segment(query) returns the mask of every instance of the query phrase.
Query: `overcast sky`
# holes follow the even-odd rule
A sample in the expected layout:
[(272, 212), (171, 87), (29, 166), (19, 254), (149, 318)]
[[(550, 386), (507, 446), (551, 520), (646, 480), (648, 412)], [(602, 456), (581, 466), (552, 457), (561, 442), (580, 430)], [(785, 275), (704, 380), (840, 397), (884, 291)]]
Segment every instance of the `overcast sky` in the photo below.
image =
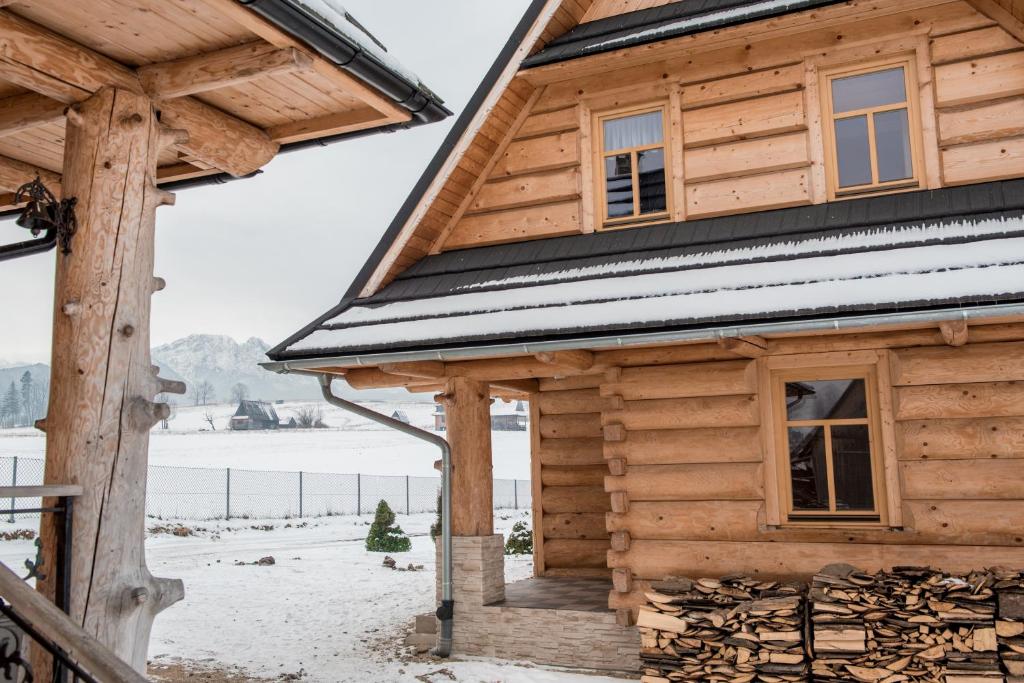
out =
[[(153, 297), (152, 339), (155, 346), (193, 333), (227, 334), (241, 341), (255, 335), (274, 345), (338, 302), (456, 118), (395, 134), (381, 135), (279, 156), (256, 178), (178, 192), (176, 205), (157, 210), (156, 274), (167, 279), (167, 288)], [(526, 8), (529, 0), (346, 0), (347, 9), (446, 102), (457, 117)], [(0, 263), (0, 361), (49, 361), (55, 252)], [(12, 242), (29, 236), (11, 223), (1, 223), (0, 242)]]

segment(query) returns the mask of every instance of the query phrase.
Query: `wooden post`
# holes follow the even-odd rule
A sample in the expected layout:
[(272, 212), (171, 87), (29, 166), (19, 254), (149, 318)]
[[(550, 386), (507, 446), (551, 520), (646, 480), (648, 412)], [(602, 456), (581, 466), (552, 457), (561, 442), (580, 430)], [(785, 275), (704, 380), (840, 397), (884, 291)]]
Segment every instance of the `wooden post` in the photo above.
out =
[(447, 433), (452, 452), (453, 469), (452, 476), (452, 527), (454, 536), (488, 536), (493, 534), (493, 491), (489, 386), (485, 383), (462, 377), (453, 377), (448, 382), (446, 395), (442, 398), (445, 404)]
[[(157, 156), (166, 139), (147, 96), (107, 87), (73, 108), (68, 116), (64, 166), (63, 196), (77, 198), (78, 230), (71, 243), (72, 253), (57, 256), (50, 401), (47, 419), (46, 484), (79, 484), (84, 490), (75, 507), (69, 616), (139, 672), (144, 672), (151, 626), (156, 614), (183, 597), (182, 581), (154, 578), (145, 565), (144, 523), (149, 431), (168, 411), (168, 405), (153, 402), (163, 385), (151, 368), (149, 327), (153, 274), (155, 209), (174, 198), (155, 186)], [(56, 592), (57, 522), (48, 514), (42, 524), (44, 567), (50, 568), (37, 588), (52, 601)], [(46, 666), (36, 661), (37, 680), (47, 679)]]

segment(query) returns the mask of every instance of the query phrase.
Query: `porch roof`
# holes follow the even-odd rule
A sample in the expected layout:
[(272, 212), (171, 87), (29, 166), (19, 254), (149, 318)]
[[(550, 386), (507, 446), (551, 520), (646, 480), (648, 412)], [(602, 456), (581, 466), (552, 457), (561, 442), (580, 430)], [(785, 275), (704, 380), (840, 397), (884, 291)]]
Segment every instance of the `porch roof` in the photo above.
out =
[(275, 360), (445, 348), (558, 339), (792, 319), (1024, 301), (1024, 179), (876, 197), (806, 207), (463, 250), (427, 257), (372, 297), (343, 302), (269, 354)]

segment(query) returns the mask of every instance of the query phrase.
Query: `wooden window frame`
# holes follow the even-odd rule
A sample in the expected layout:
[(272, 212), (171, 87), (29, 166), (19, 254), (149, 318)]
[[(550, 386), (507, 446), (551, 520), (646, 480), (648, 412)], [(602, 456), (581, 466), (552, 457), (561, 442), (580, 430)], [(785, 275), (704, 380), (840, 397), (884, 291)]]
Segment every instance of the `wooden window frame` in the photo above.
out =
[[(786, 527), (860, 528), (902, 528), (902, 503), (900, 498), (899, 467), (895, 444), (895, 424), (893, 416), (889, 351), (860, 351), (763, 358), (759, 362), (759, 389), (762, 419), (762, 442), (765, 453), (766, 503), (766, 522), (769, 526)], [(852, 421), (868, 425), (875, 510), (868, 513), (864, 511), (844, 511), (826, 512), (793, 510), (789, 467), (788, 420), (785, 397), (785, 382), (827, 379), (856, 379), (865, 378), (868, 418)], [(858, 519), (869, 514), (878, 516), (877, 520)]]
[[(671, 221), (674, 209), (673, 172), (672, 156), (674, 147), (672, 136), (671, 108), (668, 99), (659, 102), (591, 112), (594, 145), (591, 159), (595, 206), (595, 227), (597, 231), (652, 225)], [(663, 138), (661, 144), (657, 144), (626, 148), (609, 152), (604, 151), (604, 121), (648, 113), (661, 111)], [(607, 217), (607, 186), (605, 175), (604, 161), (607, 156), (629, 152), (632, 158), (634, 215), (611, 219)], [(657, 213), (642, 215), (636, 213), (639, 209), (639, 170), (636, 161), (637, 152), (659, 148), (663, 149), (666, 202), (666, 210)]]
[[(927, 186), (922, 127), (920, 95), (918, 81), (916, 55), (910, 54), (867, 62), (820, 68), (818, 73), (819, 97), (826, 177), (829, 200), (923, 189)], [(893, 69), (904, 68), (905, 103), (884, 105), (856, 110), (836, 115), (833, 110), (832, 82), (839, 79)], [(911, 151), (911, 161), (913, 174), (911, 178), (885, 182), (878, 182), (877, 152), (874, 135), (874, 114), (903, 109), (907, 109)], [(868, 123), (872, 180), (870, 184), (839, 188), (838, 155), (835, 127), (835, 120), (865, 115)]]

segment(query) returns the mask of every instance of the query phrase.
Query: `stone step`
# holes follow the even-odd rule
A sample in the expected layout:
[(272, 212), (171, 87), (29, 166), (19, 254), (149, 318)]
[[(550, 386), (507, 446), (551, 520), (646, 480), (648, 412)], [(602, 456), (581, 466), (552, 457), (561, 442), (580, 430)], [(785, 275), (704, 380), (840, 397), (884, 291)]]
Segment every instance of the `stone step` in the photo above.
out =
[(431, 634), (436, 635), (437, 631), (437, 619), (434, 613), (428, 613), (415, 616), (415, 623), (414, 632), (421, 634)]
[(436, 645), (436, 635), (420, 633), (413, 633), (405, 638), (405, 645), (414, 647), (418, 653), (422, 653), (428, 651)]

